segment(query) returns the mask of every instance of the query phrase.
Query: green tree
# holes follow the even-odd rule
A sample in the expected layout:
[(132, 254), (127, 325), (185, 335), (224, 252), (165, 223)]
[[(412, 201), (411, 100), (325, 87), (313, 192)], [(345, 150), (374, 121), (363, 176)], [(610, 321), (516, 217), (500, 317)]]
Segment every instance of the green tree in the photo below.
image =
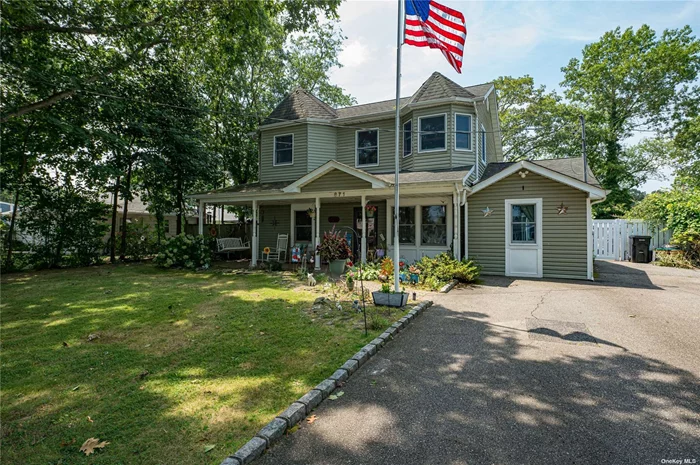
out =
[(637, 130), (662, 130), (675, 107), (679, 102), (679, 98), (696, 79), (700, 68), (700, 42), (693, 36), (690, 27), (664, 31), (659, 37), (649, 26), (645, 25), (636, 30), (629, 28), (623, 31), (619, 28), (604, 34), (600, 40), (584, 47), (581, 59), (574, 58), (563, 68), (565, 96), (573, 103), (581, 106), (598, 119), (602, 133), (603, 161), (599, 163), (597, 172), (604, 187), (610, 191), (605, 202), (596, 206), (599, 216), (614, 216), (623, 214), (633, 202), (629, 190), (635, 182), (625, 162), (623, 142)]

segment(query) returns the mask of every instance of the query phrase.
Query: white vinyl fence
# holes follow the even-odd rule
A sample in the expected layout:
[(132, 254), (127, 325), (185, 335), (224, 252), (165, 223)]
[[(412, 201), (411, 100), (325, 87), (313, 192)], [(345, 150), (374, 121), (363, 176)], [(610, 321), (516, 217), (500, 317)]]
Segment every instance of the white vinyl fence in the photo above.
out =
[(663, 230), (663, 228), (654, 228), (648, 223), (642, 220), (632, 220), (619, 219), (615, 220), (593, 220), (593, 232), (594, 254), (596, 258), (602, 259), (627, 260), (629, 257), (629, 237), (635, 235), (646, 235), (652, 237), (651, 244), (652, 249), (666, 244), (670, 241), (671, 235), (671, 231)]

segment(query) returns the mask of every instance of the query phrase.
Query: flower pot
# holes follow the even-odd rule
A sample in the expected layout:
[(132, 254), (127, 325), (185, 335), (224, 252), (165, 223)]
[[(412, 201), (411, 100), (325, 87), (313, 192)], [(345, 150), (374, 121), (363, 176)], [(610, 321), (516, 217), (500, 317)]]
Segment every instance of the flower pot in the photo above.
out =
[(410, 276), (410, 282), (413, 284), (418, 284), (420, 279), (420, 278), (419, 274), (413, 273), (411, 273)]
[(367, 210), (366, 213), (366, 217), (369, 218), (374, 218), (375, 214), (375, 211), (373, 210)]
[(372, 292), (373, 300), (375, 305), (379, 306), (398, 307), (402, 307), (406, 305), (408, 300), (408, 293), (400, 292), (402, 293), (387, 293), (376, 291)]
[(376, 249), (376, 253), (375, 251), (377, 257), (380, 258), (384, 257), (384, 250), (382, 249)]
[(353, 292), (354, 288), (354, 281), (346, 281), (346, 284), (349, 292)]
[(329, 270), (331, 275), (335, 277), (339, 277), (343, 272), (345, 268), (346, 260), (344, 259), (340, 259), (338, 260), (333, 260), (329, 262)]

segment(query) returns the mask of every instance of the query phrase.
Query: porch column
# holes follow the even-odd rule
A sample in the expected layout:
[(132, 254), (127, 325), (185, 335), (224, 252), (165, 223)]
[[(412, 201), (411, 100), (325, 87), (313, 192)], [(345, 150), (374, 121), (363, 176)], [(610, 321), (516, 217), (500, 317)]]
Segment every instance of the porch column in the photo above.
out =
[(204, 230), (205, 207), (205, 205), (204, 200), (200, 200), (199, 205), (199, 212), (198, 234), (203, 236)]
[(366, 264), (367, 250), (367, 241), (366, 237), (367, 233), (366, 218), (366, 196), (362, 195), (361, 199), (362, 213), (362, 221), (361, 244), (361, 262)]
[(252, 254), (251, 261), (251, 267), (257, 266), (258, 252), (258, 205), (257, 200), (253, 200), (252, 203), (253, 214), (252, 233), (252, 245), (251, 250)]
[(315, 217), (316, 221), (315, 234), (315, 241), (314, 246), (315, 254), (314, 269), (318, 271), (321, 269), (321, 261), (319, 253), (317, 252), (317, 248), (320, 243), (320, 198), (316, 196), (315, 203), (315, 207), (316, 213)]
[(469, 258), (468, 251), (468, 201), (465, 200), (464, 209), (464, 233), (465, 231), (464, 238), (464, 249), (463, 256), (468, 259)]
[(460, 192), (456, 188), (453, 194), (453, 252), (454, 256), (457, 260), (461, 260), (460, 251), (460, 213), (459, 204), (460, 202), (458, 193)]

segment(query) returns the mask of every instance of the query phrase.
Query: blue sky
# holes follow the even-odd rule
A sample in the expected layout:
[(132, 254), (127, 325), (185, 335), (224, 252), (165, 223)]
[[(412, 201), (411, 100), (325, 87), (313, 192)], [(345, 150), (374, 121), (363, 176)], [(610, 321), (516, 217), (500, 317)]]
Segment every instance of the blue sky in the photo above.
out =
[[(402, 95), (411, 95), (434, 70), (463, 85), (470, 85), (489, 81), (501, 75), (520, 76), (526, 74), (533, 76), (536, 83), (556, 89), (562, 79), (561, 69), (572, 57), (580, 57), (583, 46), (596, 40), (605, 32), (618, 26), (625, 28), (648, 24), (659, 33), (664, 29), (690, 25), (697, 35), (700, 30), (700, 1), (672, 2), (634, 2), (630, 1), (608, 2), (511, 2), (499, 1), (481, 2), (450, 0), (439, 1), (464, 13), (468, 30), (462, 74), (458, 74), (448, 65), (440, 51), (403, 46)], [(343, 68), (332, 71), (332, 81), (343, 87), (362, 103), (393, 98), (395, 87), (396, 1), (351, 0), (343, 3), (339, 11), (342, 30), (347, 37), (340, 58)], [(663, 181), (653, 180), (643, 187), (649, 191), (668, 184), (668, 180)]]

